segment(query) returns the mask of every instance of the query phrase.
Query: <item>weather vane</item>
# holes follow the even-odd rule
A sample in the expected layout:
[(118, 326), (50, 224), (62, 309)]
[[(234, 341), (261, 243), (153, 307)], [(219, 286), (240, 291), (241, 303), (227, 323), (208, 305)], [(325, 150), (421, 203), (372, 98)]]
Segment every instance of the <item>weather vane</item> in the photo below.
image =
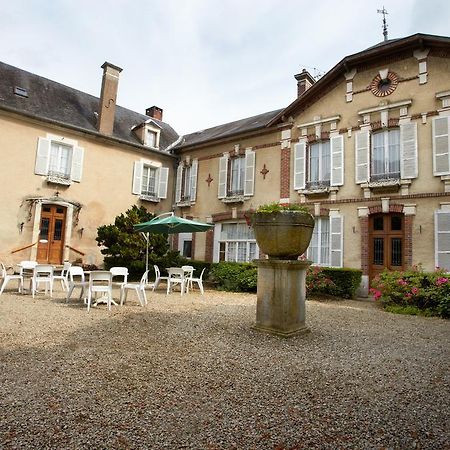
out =
[(387, 41), (388, 39), (388, 33), (387, 29), (388, 27), (386, 21), (386, 16), (388, 13), (384, 6), (382, 10), (378, 9), (377, 12), (378, 13), (383, 14), (383, 31), (384, 41)]

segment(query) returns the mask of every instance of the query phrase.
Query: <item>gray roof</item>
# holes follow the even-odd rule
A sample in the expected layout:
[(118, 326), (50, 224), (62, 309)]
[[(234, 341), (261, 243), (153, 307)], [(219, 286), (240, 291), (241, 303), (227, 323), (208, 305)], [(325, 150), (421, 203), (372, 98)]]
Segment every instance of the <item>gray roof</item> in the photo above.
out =
[(271, 119), (273, 119), (282, 109), (277, 110), (246, 118), (220, 125), (183, 136), (182, 141), (178, 148), (194, 145), (209, 141), (212, 141), (233, 136), (234, 135), (256, 130), (265, 127)]
[[(74, 127), (91, 132), (97, 133), (96, 123), (97, 119), (95, 114), (99, 109), (99, 98), (47, 79), (4, 63), (0, 62), (0, 107), (41, 119), (59, 122), (63, 125)], [(133, 126), (140, 124), (149, 119), (148, 117), (117, 105), (112, 138), (145, 148), (131, 130)], [(178, 139), (178, 134), (166, 123), (153, 119), (161, 128), (160, 145), (162, 151)], [(24, 98), (14, 93), (15, 87), (27, 89), (28, 97)]]

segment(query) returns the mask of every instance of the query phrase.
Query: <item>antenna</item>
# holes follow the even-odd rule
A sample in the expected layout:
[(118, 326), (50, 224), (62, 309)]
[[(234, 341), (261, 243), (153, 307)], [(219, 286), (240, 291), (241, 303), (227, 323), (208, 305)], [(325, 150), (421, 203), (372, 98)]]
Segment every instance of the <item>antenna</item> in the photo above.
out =
[(378, 9), (377, 12), (378, 13), (383, 14), (383, 31), (384, 41), (387, 41), (388, 39), (388, 32), (387, 30), (388, 26), (386, 22), (386, 16), (388, 13), (384, 6), (382, 10)]

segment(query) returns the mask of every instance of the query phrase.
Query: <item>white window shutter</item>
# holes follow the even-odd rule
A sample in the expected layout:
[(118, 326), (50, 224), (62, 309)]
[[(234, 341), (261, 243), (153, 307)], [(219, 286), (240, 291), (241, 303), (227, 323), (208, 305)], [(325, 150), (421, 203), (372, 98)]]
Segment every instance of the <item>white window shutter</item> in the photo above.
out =
[(81, 181), (83, 168), (84, 153), (84, 149), (81, 147), (74, 147), (73, 149), (72, 156), (71, 179), (72, 181), (79, 182)]
[(361, 131), (356, 133), (355, 138), (355, 180), (357, 184), (367, 182), (369, 178), (369, 162), (370, 160), (369, 155), (370, 151), (369, 138), (369, 131)]
[(38, 139), (38, 143), (36, 156), (35, 169), (35, 173), (39, 175), (47, 175), (48, 171), (50, 155), (51, 141), (45, 138), (39, 137)]
[(134, 163), (133, 182), (132, 189), (132, 193), (137, 195), (141, 194), (142, 184), (142, 179), (143, 167), (144, 165), (142, 161), (135, 161)]
[(227, 181), (228, 159), (228, 154), (224, 154), (224, 156), (219, 159), (219, 171), (218, 194), (218, 198), (225, 198), (227, 193)]
[(450, 174), (450, 139), (449, 135), (450, 127), (450, 117), (439, 117), (434, 119), (432, 123), (433, 137), (433, 173), (437, 176)]
[(439, 267), (450, 271), (450, 211), (439, 210), (435, 212), (435, 263), (436, 267)]
[(303, 141), (294, 145), (294, 189), (305, 189), (306, 156), (306, 145)]
[(343, 216), (337, 214), (330, 216), (330, 266), (335, 267), (343, 267)]
[(254, 195), (254, 189), (255, 167), (255, 151), (250, 149), (246, 149), (245, 154), (245, 173), (244, 196), (250, 196)]
[(331, 180), (330, 182), (331, 186), (342, 186), (344, 183), (344, 140), (342, 135), (338, 135), (340, 136), (330, 137), (331, 157)]
[(166, 199), (167, 197), (168, 181), (169, 169), (165, 167), (161, 167), (158, 171), (159, 175), (158, 190), (158, 197), (162, 199)]
[(401, 179), (410, 179), (418, 177), (418, 163), (417, 140), (417, 124), (413, 122), (400, 125), (400, 157)]
[(198, 172), (198, 159), (193, 159), (191, 167), (190, 179), (191, 191), (191, 201), (196, 201), (197, 178)]
[(181, 201), (182, 182), (182, 178), (184, 167), (182, 162), (178, 166), (177, 170), (176, 185), (175, 198), (175, 202), (177, 203)]

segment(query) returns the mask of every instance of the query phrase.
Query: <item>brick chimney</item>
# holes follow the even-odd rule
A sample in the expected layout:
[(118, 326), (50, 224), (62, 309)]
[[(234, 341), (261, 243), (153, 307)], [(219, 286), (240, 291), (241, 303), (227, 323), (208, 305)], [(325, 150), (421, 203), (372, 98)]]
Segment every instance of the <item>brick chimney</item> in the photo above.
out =
[(297, 81), (297, 92), (298, 98), (302, 96), (306, 90), (308, 90), (315, 82), (315, 80), (309, 73), (306, 69), (303, 69), (301, 73), (294, 76)]
[(145, 114), (150, 117), (151, 117), (160, 121), (162, 121), (163, 115), (163, 110), (160, 108), (156, 106), (152, 106), (152, 107), (146, 109), (146, 110)]
[(104, 69), (102, 83), (97, 126), (99, 132), (108, 135), (112, 135), (114, 126), (115, 113), (119, 76), (122, 69), (105, 61), (105, 63), (100, 67)]

